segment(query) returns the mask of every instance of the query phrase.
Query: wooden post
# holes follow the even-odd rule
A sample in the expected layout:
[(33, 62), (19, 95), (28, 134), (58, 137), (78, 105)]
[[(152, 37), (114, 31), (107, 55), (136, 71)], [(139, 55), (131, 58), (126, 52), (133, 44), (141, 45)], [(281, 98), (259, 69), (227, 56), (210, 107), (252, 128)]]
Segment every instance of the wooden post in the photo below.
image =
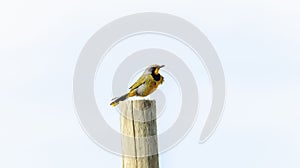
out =
[(128, 100), (120, 103), (121, 111), (121, 122), (122, 144), (122, 154), (123, 152), (122, 161), (122, 168), (159, 168), (158, 148), (157, 139), (156, 111), (156, 105), (155, 100)]

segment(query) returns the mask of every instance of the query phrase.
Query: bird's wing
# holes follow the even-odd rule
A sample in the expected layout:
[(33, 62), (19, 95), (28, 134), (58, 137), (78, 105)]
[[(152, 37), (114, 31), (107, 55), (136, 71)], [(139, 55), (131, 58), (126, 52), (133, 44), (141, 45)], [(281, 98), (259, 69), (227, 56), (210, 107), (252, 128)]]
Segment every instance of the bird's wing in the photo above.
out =
[(137, 88), (141, 85), (144, 84), (147, 78), (147, 75), (142, 75), (129, 89), (133, 90)]

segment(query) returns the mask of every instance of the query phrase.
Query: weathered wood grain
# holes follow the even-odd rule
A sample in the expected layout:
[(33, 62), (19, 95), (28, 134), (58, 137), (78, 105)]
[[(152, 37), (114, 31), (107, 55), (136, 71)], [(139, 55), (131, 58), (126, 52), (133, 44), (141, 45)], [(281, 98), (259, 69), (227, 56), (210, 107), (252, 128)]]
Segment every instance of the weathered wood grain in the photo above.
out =
[(156, 111), (156, 105), (155, 100), (130, 100), (120, 103), (121, 109), (121, 133), (123, 134), (122, 139), (122, 151), (123, 155), (122, 160), (122, 168), (159, 168), (158, 148), (157, 139)]

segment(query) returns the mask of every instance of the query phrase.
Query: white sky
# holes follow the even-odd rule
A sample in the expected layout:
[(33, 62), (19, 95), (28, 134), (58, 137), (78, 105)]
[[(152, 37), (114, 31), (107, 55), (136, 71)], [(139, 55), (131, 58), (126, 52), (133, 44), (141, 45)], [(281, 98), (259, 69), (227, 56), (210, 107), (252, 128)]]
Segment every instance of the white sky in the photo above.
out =
[[(170, 13), (184, 18), (199, 27), (206, 35), (215, 47), (223, 64), (227, 82), (227, 96), (226, 105), (222, 121), (213, 137), (206, 144), (197, 144), (200, 133), (201, 122), (197, 124), (184, 141), (167, 153), (161, 154), (160, 159), (161, 167), (206, 167), (217, 168), (224, 167), (241, 168), (265, 167), (280, 168), (300, 168), (300, 136), (299, 132), (300, 124), (300, 109), (299, 105), (300, 93), (300, 18), (299, 1), (283, 0), (221, 1), (217, 0), (207, 1), (150, 1), (140, 0), (99, 2), (101, 1), (19, 1), (0, 1), (0, 115), (0, 167), (11, 168), (23, 167), (28, 168), (61, 168), (70, 167), (77, 168), (116, 167), (121, 166), (121, 159), (101, 149), (88, 138), (81, 128), (74, 111), (72, 96), (72, 85), (73, 71), (80, 52), (83, 46), (94, 33), (105, 24), (119, 17), (138, 12), (150, 11)], [(203, 120), (200, 114), (199, 121)]]

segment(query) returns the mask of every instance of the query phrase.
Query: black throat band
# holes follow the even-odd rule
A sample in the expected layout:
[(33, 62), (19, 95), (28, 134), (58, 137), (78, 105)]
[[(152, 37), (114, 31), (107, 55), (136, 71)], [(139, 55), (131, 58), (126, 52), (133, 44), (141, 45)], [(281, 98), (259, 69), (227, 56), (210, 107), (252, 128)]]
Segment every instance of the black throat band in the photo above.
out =
[(154, 73), (155, 69), (151, 71), (153, 72), (151, 74), (155, 81), (159, 81), (161, 76), (159, 75), (161, 74), (157, 74), (157, 75)]

